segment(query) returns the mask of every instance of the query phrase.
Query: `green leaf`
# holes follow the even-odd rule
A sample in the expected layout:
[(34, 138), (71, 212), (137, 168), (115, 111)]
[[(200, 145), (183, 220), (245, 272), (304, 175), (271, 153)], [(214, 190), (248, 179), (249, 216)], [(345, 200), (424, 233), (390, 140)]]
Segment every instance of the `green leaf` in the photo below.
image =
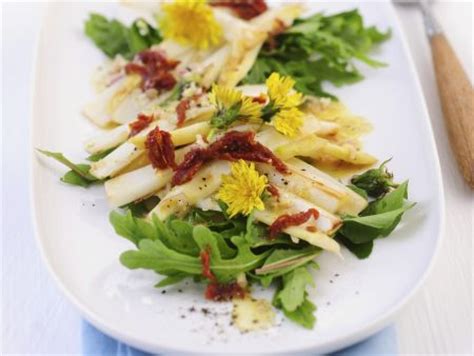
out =
[(398, 186), (398, 188), (392, 191), (383, 197), (370, 203), (368, 207), (360, 215), (366, 216), (371, 215), (393, 211), (393, 210), (402, 208), (404, 204), (404, 200), (408, 198), (408, 180)]
[(339, 232), (351, 242), (355, 244), (360, 244), (369, 242), (378, 237), (386, 237), (392, 232), (401, 220), (403, 213), (414, 206), (414, 204), (405, 204), (405, 199), (407, 196), (408, 182), (404, 182), (399, 187), (383, 197), (373, 202), (363, 211), (359, 217), (343, 217), (343, 225)]
[(383, 236), (385, 237), (389, 235), (400, 221), (403, 213), (415, 205), (411, 204), (404, 207), (387, 212), (374, 215), (364, 216), (352, 218), (347, 218), (343, 219), (344, 222), (340, 232), (341, 233), (352, 242), (357, 244), (364, 243), (371, 241), (378, 237)]
[[(80, 175), (78, 174), (74, 171), (70, 170), (61, 177), (60, 180), (65, 183), (72, 185), (81, 186), (85, 188), (86, 188), (92, 184), (93, 182), (84, 178)], [(80, 166), (87, 166), (85, 165), (77, 165)]]
[(364, 259), (368, 257), (371, 253), (373, 249), (374, 242), (370, 241), (365, 243), (355, 244), (350, 241), (350, 240), (339, 234), (336, 239), (341, 243), (349, 250), (360, 259)]
[(260, 254), (255, 254), (251, 251), (251, 247), (243, 236), (234, 236), (231, 240), (237, 249), (237, 253), (235, 257), (230, 259), (224, 259), (219, 249), (213, 232), (206, 227), (197, 225), (193, 230), (193, 235), (196, 242), (203, 251), (209, 249), (211, 262), (210, 264), (211, 270), (221, 282), (226, 282), (236, 278), (238, 274), (252, 270), (258, 267), (269, 254), (271, 251), (267, 251)]
[(377, 198), (382, 196), (389, 192), (391, 188), (395, 188), (399, 185), (393, 182), (393, 174), (389, 172), (385, 166), (391, 160), (389, 159), (381, 164), (378, 168), (369, 170), (360, 175), (354, 176), (351, 180), (352, 185), (366, 192), (366, 194), (374, 198)]
[(102, 159), (112, 152), (116, 147), (103, 151), (95, 154), (93, 154), (91, 155), (86, 158), (87, 160), (92, 162), (96, 162)]
[(95, 177), (89, 173), (90, 169), (90, 165), (84, 164), (75, 164), (66, 158), (62, 153), (58, 152), (54, 152), (38, 149), (37, 151), (46, 156), (52, 158), (66, 166), (71, 169), (60, 180), (64, 182), (72, 185), (76, 185), (84, 187), (87, 187), (91, 184), (100, 181)]
[(361, 196), (365, 199), (368, 200), (368, 196), (366, 191), (352, 184), (347, 185), (347, 187)]
[(146, 239), (139, 241), (138, 250), (132, 250), (121, 253), (120, 260), (123, 265), (131, 269), (136, 269), (140, 268), (145, 269), (150, 269), (160, 274), (173, 274), (180, 273), (190, 275), (200, 275), (202, 272), (202, 265), (199, 257), (190, 256), (175, 251), (167, 247), (163, 242), (158, 239), (155, 240)]
[(130, 53), (135, 54), (147, 49), (153, 45), (161, 42), (162, 38), (160, 34), (157, 29), (152, 26), (142, 19), (137, 19), (132, 25), (128, 31), (127, 36), (127, 42)]
[(303, 302), (296, 310), (290, 311), (283, 309), (283, 313), (287, 318), (300, 325), (307, 329), (312, 329), (316, 321), (314, 314), (317, 308), (307, 297), (307, 293), (305, 293), (305, 298)]
[(184, 273), (177, 273), (166, 277), (162, 279), (159, 283), (155, 284), (155, 288), (162, 288), (171, 285), (176, 284), (189, 277), (190, 276)]
[(319, 247), (309, 246), (302, 249), (280, 249), (274, 250), (271, 254), (265, 261), (264, 265), (256, 271), (258, 275), (270, 274), (274, 277), (287, 273), (313, 260), (316, 256), (320, 254), (321, 250)]
[(129, 210), (134, 217), (143, 217), (146, 215), (159, 203), (160, 199), (156, 196), (151, 196), (151, 197), (138, 201), (133, 202), (123, 206), (121, 208), (125, 210)]
[(306, 288), (308, 285), (313, 286), (315, 285), (312, 275), (308, 271), (306, 267), (300, 267), (283, 276), (283, 288), (279, 292), (276, 298), (281, 306), (285, 311), (291, 312), (295, 311), (298, 307), (302, 305), (305, 299), (306, 293)]
[(129, 210), (126, 214), (122, 214), (116, 211), (112, 211), (109, 215), (109, 221), (113, 226), (116, 233), (121, 236), (129, 240), (137, 246), (141, 240), (148, 239), (153, 240), (157, 239), (157, 235), (156, 230), (152, 224), (148, 221), (144, 219), (134, 217)]
[(188, 223), (182, 221), (170, 219), (164, 223), (154, 215), (152, 219), (157, 237), (161, 241), (169, 248), (173, 250), (187, 255), (198, 256), (200, 251), (193, 238), (192, 226)]
[(66, 166), (83, 178), (90, 181), (96, 181), (98, 179), (89, 173), (90, 166), (82, 164), (78, 165), (73, 163), (65, 157), (62, 153), (58, 152), (54, 152), (38, 149), (37, 150), (41, 153), (48, 157), (52, 158)]
[(96, 13), (91, 13), (89, 18), (85, 23), (84, 32), (95, 44), (99, 48), (109, 57), (112, 58), (119, 54), (129, 59), (139, 52), (150, 47), (154, 44), (160, 43), (162, 38), (157, 29), (152, 26), (142, 19), (136, 20), (129, 29), (127, 26), (116, 20), (109, 20), (105, 17)]
[(254, 84), (263, 83), (270, 73), (275, 71), (283, 75), (290, 76), (296, 81), (295, 88), (302, 93), (310, 95), (335, 97), (324, 91), (322, 86), (323, 82), (328, 81), (336, 85), (341, 85), (354, 83), (364, 78), (355, 66), (356, 60), (361, 61), (372, 67), (379, 67), (385, 65), (369, 57), (368, 54), (375, 46), (390, 38), (390, 32), (382, 33), (374, 27), (365, 27), (361, 16), (357, 10), (352, 10), (329, 16), (320, 13), (305, 19), (297, 19), (291, 27), (274, 39), (275, 47), (263, 47), (254, 65), (243, 83)]

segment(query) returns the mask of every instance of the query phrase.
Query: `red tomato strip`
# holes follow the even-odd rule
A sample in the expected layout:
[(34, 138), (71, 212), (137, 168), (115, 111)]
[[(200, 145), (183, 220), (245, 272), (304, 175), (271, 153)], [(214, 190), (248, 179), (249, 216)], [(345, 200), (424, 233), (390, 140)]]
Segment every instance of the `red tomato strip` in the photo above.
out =
[(264, 0), (214, 0), (209, 3), (213, 6), (230, 7), (241, 19), (249, 20), (259, 15), (267, 10), (268, 8)]
[(153, 167), (156, 169), (176, 168), (174, 146), (169, 132), (161, 130), (157, 127), (149, 133), (147, 137), (145, 142), (145, 146), (148, 150), (148, 156)]
[(287, 228), (291, 226), (297, 226), (302, 224), (308, 221), (313, 216), (315, 220), (319, 218), (319, 213), (317, 209), (312, 208), (305, 211), (307, 212), (302, 212), (294, 214), (284, 214), (279, 217), (270, 225), (269, 230), (269, 235), (270, 239), (274, 239), (277, 235), (279, 233)]
[(139, 114), (136, 120), (130, 123), (129, 124), (130, 132), (129, 137), (135, 136), (137, 134), (149, 126), (149, 125), (153, 120), (153, 116), (148, 116), (143, 114)]
[(245, 289), (241, 287), (238, 283), (234, 282), (225, 284), (221, 283), (218, 283), (216, 277), (212, 272), (210, 268), (210, 256), (209, 249), (201, 251), (200, 257), (203, 269), (201, 274), (206, 278), (211, 280), (206, 289), (205, 294), (206, 299), (217, 301), (222, 301), (229, 300), (235, 297), (239, 298), (243, 298), (245, 295)]
[(271, 164), (281, 173), (287, 173), (287, 166), (266, 147), (255, 141), (255, 133), (248, 131), (244, 132), (234, 131), (230, 131), (206, 148), (195, 148), (186, 154), (182, 163), (178, 166), (172, 179), (172, 186), (180, 185), (190, 181), (204, 163), (217, 159), (233, 161), (241, 159), (249, 161)]
[(142, 78), (142, 90), (154, 89), (159, 90), (170, 90), (175, 86), (176, 80), (171, 72), (179, 63), (179, 61), (167, 59), (161, 52), (153, 50), (146, 50), (137, 54), (136, 59), (135, 57), (136, 62), (129, 63), (125, 67), (126, 74), (139, 74)]

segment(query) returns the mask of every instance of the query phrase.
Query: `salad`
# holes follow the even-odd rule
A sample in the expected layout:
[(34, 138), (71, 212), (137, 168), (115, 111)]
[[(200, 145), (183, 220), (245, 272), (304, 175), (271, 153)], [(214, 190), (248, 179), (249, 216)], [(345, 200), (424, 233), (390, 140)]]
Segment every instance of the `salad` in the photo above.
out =
[[(128, 269), (150, 269), (162, 277), (154, 287), (161, 288), (189, 279), (204, 285), (204, 298), (216, 301), (232, 300), (234, 304), (233, 323), (243, 331), (271, 327), (277, 308), (289, 319), (305, 328), (314, 328), (316, 307), (308, 297), (308, 289), (314, 287), (318, 256), (323, 252), (341, 256), (341, 248), (346, 248), (361, 260), (370, 256), (376, 239), (389, 236), (412, 205), (407, 199), (408, 182), (397, 184), (386, 167), (388, 160), (376, 166), (378, 159), (363, 150), (362, 137), (371, 131), (370, 123), (354, 114), (326, 89), (328, 82), (337, 86), (355, 83), (364, 78), (358, 68), (361, 62), (373, 68), (386, 66), (368, 55), (374, 47), (389, 39), (390, 33), (366, 26), (357, 10), (329, 15), (323, 13), (307, 16), (303, 5), (294, 3), (271, 8), (263, 1), (178, 0), (174, 2), (138, 5), (145, 14), (130, 25), (93, 13), (85, 22), (85, 34), (109, 59), (93, 74), (93, 83), (98, 95), (82, 109), (84, 116), (97, 126), (98, 134), (85, 142), (88, 163), (74, 164), (61, 153), (39, 150), (43, 154), (59, 161), (70, 169), (61, 179), (65, 183), (86, 188), (94, 184), (102, 184), (111, 208), (110, 221), (117, 234), (131, 241), (130, 250), (123, 252), (119, 260)], [(251, 298), (252, 285), (275, 289), (272, 302)]]

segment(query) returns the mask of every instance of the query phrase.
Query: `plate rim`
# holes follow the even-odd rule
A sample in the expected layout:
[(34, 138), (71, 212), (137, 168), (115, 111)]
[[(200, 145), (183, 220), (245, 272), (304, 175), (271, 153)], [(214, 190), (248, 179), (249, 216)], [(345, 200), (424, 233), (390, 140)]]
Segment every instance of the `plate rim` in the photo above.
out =
[[(389, 324), (403, 308), (420, 290), (431, 273), (439, 255), (440, 247), (445, 235), (445, 200), (444, 187), (438, 151), (427, 105), (413, 57), (399, 18), (392, 3), (384, 1), (380, 3), (387, 7), (389, 13), (395, 25), (392, 30), (400, 40), (404, 53), (409, 63), (408, 70), (413, 80), (423, 115), (427, 138), (433, 152), (434, 166), (437, 184), (437, 197), (438, 219), (436, 239), (436, 244), (427, 266), (419, 280), (410, 289), (407, 293), (383, 313), (379, 315), (372, 321), (362, 326), (358, 330), (322, 343), (318, 346), (308, 346), (288, 348), (277, 352), (279, 353), (316, 351), (322, 353), (327, 353), (337, 351), (361, 341), (373, 335)], [(38, 194), (35, 188), (35, 179), (36, 173), (35, 164), (37, 157), (34, 145), (36, 133), (35, 123), (39, 117), (37, 113), (39, 65), (39, 56), (45, 37), (45, 31), (52, 15), (52, 3), (48, 2), (42, 17), (39, 30), (36, 34), (35, 47), (33, 58), (33, 68), (31, 76), (29, 125), (30, 125), (29, 142), (30, 149), (29, 170), (29, 201), (32, 213), (33, 234), (42, 260), (54, 282), (61, 292), (78, 311), (81, 316), (99, 330), (112, 338), (138, 349), (153, 353), (160, 352), (182, 352), (200, 354), (197, 350), (163, 344), (153, 344), (122, 333), (119, 327), (112, 327), (99, 315), (88, 308), (66, 285), (56, 272), (47, 255), (39, 229), (39, 223), (37, 214)]]

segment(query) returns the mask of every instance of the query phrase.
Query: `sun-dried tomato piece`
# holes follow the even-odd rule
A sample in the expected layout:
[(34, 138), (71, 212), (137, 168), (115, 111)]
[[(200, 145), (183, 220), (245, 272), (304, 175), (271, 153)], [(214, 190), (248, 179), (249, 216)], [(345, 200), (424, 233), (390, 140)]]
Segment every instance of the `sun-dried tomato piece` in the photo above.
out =
[(249, 20), (265, 12), (268, 8), (264, 0), (212, 0), (210, 4), (213, 6), (218, 6), (227, 7), (231, 8), (236, 15), (245, 20)]
[(278, 198), (280, 195), (278, 188), (271, 184), (269, 184), (266, 189), (273, 197)]
[(158, 126), (148, 134), (145, 142), (145, 146), (148, 151), (148, 156), (153, 167), (156, 169), (176, 168), (174, 147), (170, 133), (166, 131), (160, 130)]
[(137, 54), (135, 61), (126, 65), (125, 70), (127, 74), (139, 74), (142, 78), (142, 90), (154, 89), (161, 90), (169, 90), (175, 86), (176, 80), (170, 72), (179, 64), (179, 61), (169, 59), (160, 52), (153, 50), (146, 50)]
[(244, 298), (247, 291), (236, 282), (228, 283), (225, 284), (213, 282), (208, 285), (206, 289), (205, 294), (206, 299), (217, 301), (226, 301), (235, 298)]
[(129, 137), (133, 137), (134, 136), (149, 126), (149, 125), (153, 120), (153, 116), (143, 115), (145, 114), (139, 114), (137, 118), (137, 119), (130, 123), (129, 124), (130, 132)]
[(277, 235), (279, 233), (285, 229), (291, 226), (297, 226), (302, 224), (308, 221), (312, 216), (316, 221), (319, 217), (319, 213), (317, 209), (311, 208), (304, 212), (293, 214), (284, 214), (279, 217), (270, 225), (269, 230), (269, 235), (270, 239), (274, 239)]
[(190, 107), (192, 102), (197, 100), (203, 95), (201, 92), (200, 94), (196, 94), (190, 97), (182, 99), (179, 103), (176, 108), (177, 118), (177, 126), (180, 127), (184, 124), (184, 122), (186, 119), (186, 112)]
[(267, 102), (267, 98), (265, 94), (260, 94), (259, 96), (255, 97), (252, 98), (252, 101), (262, 105), (266, 103)]
[(189, 182), (203, 164), (216, 159), (233, 161), (241, 159), (249, 161), (271, 164), (281, 173), (287, 173), (287, 166), (266, 147), (255, 141), (255, 133), (248, 131), (244, 132), (234, 131), (229, 131), (222, 137), (210, 145), (206, 148), (197, 148), (188, 152), (185, 156), (183, 161), (177, 168), (172, 180), (172, 186), (179, 185)]
[(239, 284), (235, 282), (229, 283), (219, 283), (217, 279), (210, 269), (210, 254), (209, 249), (201, 250), (200, 257), (202, 268), (202, 275), (210, 281), (206, 289), (205, 293), (205, 297), (210, 300), (218, 301), (222, 301), (229, 300), (235, 297), (240, 298), (244, 298), (246, 291)]
[(176, 108), (177, 120), (177, 126), (180, 127), (183, 125), (186, 118), (186, 111), (189, 109), (191, 101), (188, 99), (184, 99), (180, 101)]
[(209, 249), (204, 249), (206, 250), (202, 250), (200, 254), (200, 258), (202, 266), (202, 275), (206, 278), (208, 278), (211, 282), (215, 282), (216, 278), (212, 272), (210, 268), (210, 254)]

